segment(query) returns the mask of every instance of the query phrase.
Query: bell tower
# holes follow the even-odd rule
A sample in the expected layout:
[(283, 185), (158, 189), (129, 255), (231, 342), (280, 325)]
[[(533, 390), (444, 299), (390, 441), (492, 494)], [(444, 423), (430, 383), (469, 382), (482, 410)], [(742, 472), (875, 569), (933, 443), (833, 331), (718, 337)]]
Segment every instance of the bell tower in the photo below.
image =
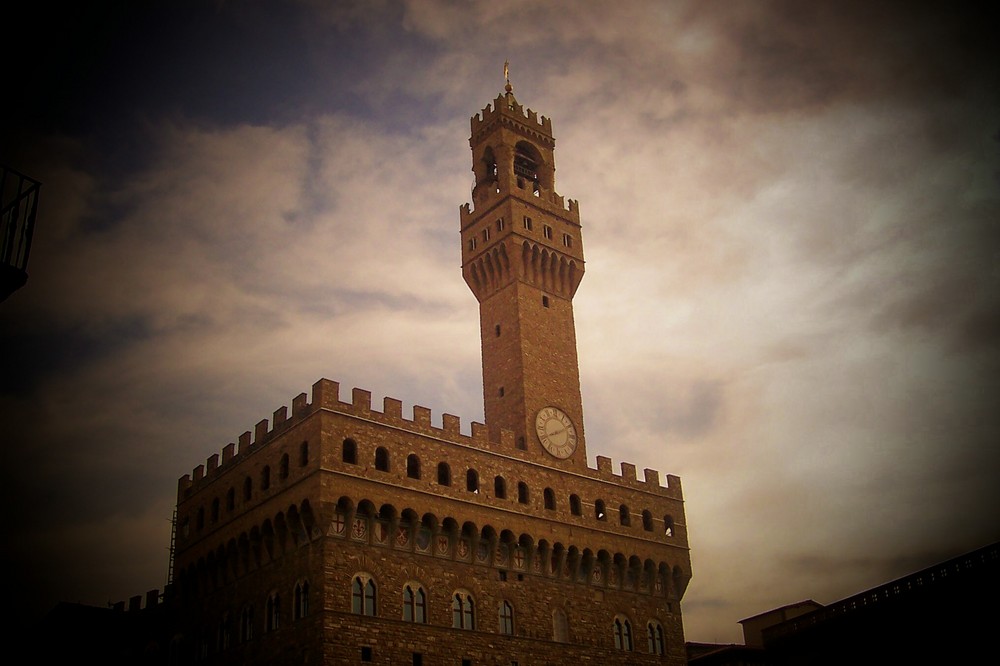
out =
[(517, 445), (539, 463), (570, 469), (587, 467), (582, 404), (572, 300), (585, 271), (578, 203), (559, 196), (555, 190), (554, 142), (551, 120), (523, 108), (515, 99), (508, 79), (504, 93), (471, 119), (471, 145), (475, 183), (472, 192), (473, 203), (461, 207), (462, 270), (464, 278), (480, 304), (485, 419), (491, 438), (499, 438), (501, 428), (513, 431)]

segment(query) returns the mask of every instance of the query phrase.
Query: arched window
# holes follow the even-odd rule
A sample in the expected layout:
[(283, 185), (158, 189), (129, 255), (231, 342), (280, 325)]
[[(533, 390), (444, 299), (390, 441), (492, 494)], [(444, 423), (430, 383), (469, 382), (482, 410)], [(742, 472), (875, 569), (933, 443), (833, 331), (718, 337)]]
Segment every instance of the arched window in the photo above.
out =
[(220, 500), (217, 498), (213, 498), (211, 505), (211, 521), (214, 523), (218, 521), (220, 512)]
[(673, 537), (674, 533), (674, 522), (672, 516), (668, 515), (664, 515), (664, 535), (667, 537)]
[(565, 612), (562, 608), (556, 608), (552, 611), (553, 625), (553, 637), (556, 642), (569, 642), (568, 618)]
[(614, 634), (615, 648), (624, 651), (633, 651), (632, 631), (630, 621), (622, 616), (615, 617), (613, 628)]
[(453, 625), (454, 628), (466, 629), (470, 630), (474, 629), (474, 601), (472, 597), (468, 592), (462, 591), (458, 591), (453, 596), (452, 603)]
[(308, 441), (303, 441), (300, 445), (300, 449), (299, 462), (300, 466), (306, 466), (309, 461), (309, 448)]
[(280, 596), (276, 593), (272, 593), (267, 600), (266, 607), (265, 630), (269, 632), (278, 629), (280, 624)]
[(505, 479), (501, 476), (496, 476), (494, 483), (494, 496), (498, 499), (506, 499), (506, 484)]
[(662, 625), (655, 620), (651, 620), (647, 625), (648, 650), (650, 654), (659, 655), (663, 655), (665, 651), (664, 636)]
[(438, 464), (438, 485), (450, 486), (451, 484), (450, 466), (446, 463), (442, 462)]
[(235, 488), (230, 487), (227, 493), (227, 498), (226, 502), (227, 510), (231, 512), (235, 509)]
[(501, 602), (499, 609), (499, 625), (500, 633), (506, 635), (514, 635), (514, 619), (513, 606), (507, 601), (505, 600)]
[(420, 458), (415, 454), (410, 454), (407, 459), (407, 477), (415, 479), (421, 479)]
[(294, 591), (294, 596), (293, 619), (298, 620), (308, 615), (308, 599), (309, 585), (307, 581), (301, 581), (296, 584)]
[(473, 469), (469, 469), (467, 472), (467, 491), (478, 494), (479, 492), (479, 477), (477, 471)]
[(352, 612), (356, 614), (360, 614), (368, 616), (374, 616), (376, 612), (376, 587), (374, 582), (370, 575), (366, 574), (359, 574), (354, 577), (352, 584)]
[(249, 501), (252, 497), (252, 493), (253, 489), (251, 477), (247, 476), (244, 482), (244, 500)]
[(645, 531), (653, 531), (653, 520), (651, 512), (648, 510), (644, 510), (642, 514), (643, 527)]
[(527, 504), (529, 501), (529, 492), (527, 484), (524, 482), (518, 482), (518, 502), (522, 504)]
[(620, 525), (625, 526), (630, 526), (630, 511), (628, 505), (622, 504), (619, 509), (619, 517)]
[(597, 499), (595, 502), (595, 516), (597, 520), (602, 521), (606, 521), (606, 515), (605, 504), (603, 500)]
[(550, 488), (544, 488), (544, 508), (548, 510), (555, 510), (556, 507), (554, 491)]
[(581, 503), (579, 496), (575, 494), (570, 495), (570, 507), (572, 515), (579, 516), (582, 514), (582, 510)]
[(231, 620), (228, 613), (223, 613), (222, 617), (218, 626), (217, 643), (217, 649), (221, 651), (229, 648), (231, 643), (231, 637), (232, 633), (231, 626)]
[(261, 490), (268, 490), (270, 486), (270, 467), (266, 464), (262, 470), (261, 477)]
[(279, 478), (283, 480), (287, 479), (289, 475), (289, 455), (286, 453), (281, 456), (279, 467)]
[(197, 514), (196, 521), (196, 529), (200, 531), (203, 529), (205, 520), (205, 512), (204, 507), (199, 507)]
[(383, 447), (377, 447), (375, 454), (375, 467), (377, 471), (388, 472), (390, 471), (389, 456), (388, 450)]
[(409, 622), (426, 623), (426, 594), (422, 587), (414, 583), (408, 583), (404, 586), (403, 597), (403, 620)]
[(346, 439), (343, 441), (342, 454), (342, 462), (349, 464), (357, 464), (357, 444), (351, 439)]
[(240, 619), (240, 641), (244, 643), (253, 639), (253, 605), (243, 607)]

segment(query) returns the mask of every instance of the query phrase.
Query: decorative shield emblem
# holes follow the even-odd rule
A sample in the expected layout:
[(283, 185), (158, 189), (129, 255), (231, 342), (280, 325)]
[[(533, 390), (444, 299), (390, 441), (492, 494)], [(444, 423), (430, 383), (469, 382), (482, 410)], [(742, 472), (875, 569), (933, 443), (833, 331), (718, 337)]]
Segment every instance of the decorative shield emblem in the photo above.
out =
[(336, 512), (333, 519), (333, 525), (334, 533), (339, 536), (344, 536), (346, 528), (346, 520), (344, 515), (340, 512)]
[(465, 559), (469, 556), (470, 546), (468, 540), (464, 538), (459, 540), (457, 548), (457, 553), (459, 558)]
[(450, 541), (447, 535), (439, 535), (437, 538), (437, 553), (440, 555), (446, 555), (448, 552), (450, 544)]
[(541, 573), (541, 562), (539, 557), (535, 557), (533, 560), (532, 570), (537, 574)]
[(602, 581), (602, 571), (600, 567), (594, 567), (591, 574), (592, 582), (599, 585)]
[(385, 523), (381, 522), (377, 522), (375, 526), (374, 534), (376, 542), (380, 544), (385, 544), (388, 539), (388, 527)]
[(425, 528), (421, 528), (418, 532), (416, 542), (417, 549), (421, 551), (425, 551), (429, 550), (431, 539), (431, 533), (429, 529)]
[(404, 525), (399, 525), (396, 532), (395, 541), (397, 547), (404, 547), (408, 544), (409, 540), (409, 532), (408, 528)]
[(507, 547), (503, 545), (498, 545), (496, 549), (495, 556), (495, 566), (506, 566), (507, 560)]
[(525, 562), (525, 556), (523, 550), (520, 548), (516, 548), (514, 552), (514, 567), (518, 569), (523, 569)]
[(352, 537), (356, 540), (364, 540), (367, 538), (368, 530), (367, 520), (363, 517), (356, 517), (353, 522), (352, 529)]
[(489, 549), (489, 545), (486, 541), (481, 541), (478, 545), (476, 556), (477, 561), (481, 563), (487, 562), (490, 554)]

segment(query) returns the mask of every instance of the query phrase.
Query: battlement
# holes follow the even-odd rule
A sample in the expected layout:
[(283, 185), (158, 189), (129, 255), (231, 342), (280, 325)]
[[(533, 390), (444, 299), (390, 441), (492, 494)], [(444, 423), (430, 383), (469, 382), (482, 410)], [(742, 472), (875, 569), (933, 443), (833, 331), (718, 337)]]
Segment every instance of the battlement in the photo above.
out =
[[(554, 192), (544, 192), (545, 196), (531, 197), (526, 196), (525, 200), (546, 211), (555, 214), (578, 227), (580, 226), (580, 213), (578, 200), (568, 199)], [(490, 210), (507, 195), (504, 191), (499, 192), (484, 190), (485, 195), (477, 209), (471, 202), (460, 205), (460, 229), (464, 230), (470, 225), (478, 221), (480, 213)], [(528, 191), (527, 184), (524, 189)]]
[[(350, 402), (341, 401), (339, 382), (321, 379), (312, 386), (311, 402), (304, 392), (292, 399), (290, 417), (286, 406), (274, 410), (271, 421), (263, 419), (255, 424), (253, 432), (247, 430), (239, 436), (237, 443), (230, 443), (223, 447), (221, 461), (218, 453), (210, 455), (206, 461), (178, 479), (178, 499), (182, 498), (197, 490), (298, 423), (319, 411), (328, 411), (346, 415), (454, 444), (523, 460), (530, 465), (522, 450), (518, 449), (512, 432), (503, 429), (499, 441), (490, 441), (486, 425), (471, 421), (469, 435), (461, 433), (461, 418), (443, 412), (440, 427), (433, 425), (431, 409), (414, 404), (410, 419), (403, 417), (401, 400), (389, 397), (384, 398), (381, 412), (372, 408), (372, 393), (366, 389), (352, 388)], [(635, 464), (624, 462), (620, 464), (621, 474), (613, 473), (611, 458), (597, 455), (597, 469), (588, 467), (583, 476), (621, 486), (679, 499), (681, 495), (680, 478), (674, 475), (665, 475), (666, 485), (660, 485), (660, 473), (653, 469), (644, 469), (642, 479), (637, 478)]]
[(112, 610), (116, 612), (128, 612), (132, 613), (137, 612), (151, 610), (162, 605), (165, 600), (158, 589), (151, 589), (145, 595), (145, 603), (143, 603), (143, 595), (136, 595), (129, 598), (128, 602), (120, 601), (111, 604)]
[(553, 135), (551, 119), (544, 116), (539, 116), (535, 111), (525, 108), (517, 102), (512, 93), (499, 94), (492, 104), (488, 105), (478, 114), (471, 117), (471, 131), (473, 137), (503, 116), (521, 122), (526, 130), (540, 134), (551, 140)]

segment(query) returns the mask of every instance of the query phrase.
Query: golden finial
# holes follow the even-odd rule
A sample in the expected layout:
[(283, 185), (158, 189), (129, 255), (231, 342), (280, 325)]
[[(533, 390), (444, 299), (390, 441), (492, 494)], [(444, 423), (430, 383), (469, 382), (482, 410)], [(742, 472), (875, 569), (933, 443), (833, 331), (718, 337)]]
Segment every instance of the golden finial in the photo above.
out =
[(509, 60), (505, 60), (504, 67), (504, 77), (506, 82), (505, 89), (507, 93), (512, 93), (512, 86), (510, 82), (509, 71)]

